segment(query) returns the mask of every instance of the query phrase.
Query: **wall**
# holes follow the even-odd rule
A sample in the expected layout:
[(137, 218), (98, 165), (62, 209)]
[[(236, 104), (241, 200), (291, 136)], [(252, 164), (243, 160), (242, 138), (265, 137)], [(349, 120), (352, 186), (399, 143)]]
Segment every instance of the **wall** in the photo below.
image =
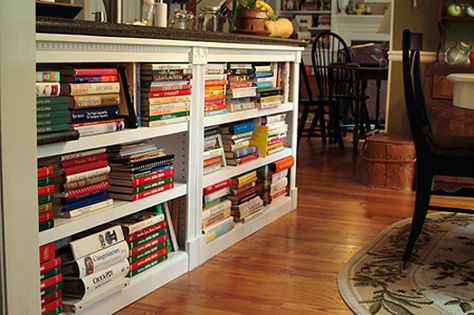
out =
[[(413, 1), (405, 0), (393, 0), (392, 23), (392, 32), (391, 49), (389, 69), (389, 86), (386, 121), (387, 121), (386, 133), (409, 133), (409, 126), (405, 108), (405, 102), (404, 98), (401, 55), (401, 44), (402, 30), (409, 29), (414, 32), (418, 32), (423, 33), (423, 42), (424, 51), (432, 53), (436, 51), (439, 41), (439, 37), (437, 20), (438, 16), (438, 2), (433, 0), (417, 0), (418, 6), (415, 10), (413, 7)], [(434, 61), (434, 54), (424, 54), (423, 62), (429, 62)]]

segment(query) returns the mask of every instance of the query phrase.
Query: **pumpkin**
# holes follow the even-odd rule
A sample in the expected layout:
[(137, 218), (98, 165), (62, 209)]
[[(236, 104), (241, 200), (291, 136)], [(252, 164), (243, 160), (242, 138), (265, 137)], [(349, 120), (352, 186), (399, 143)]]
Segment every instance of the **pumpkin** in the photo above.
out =
[(279, 18), (276, 20), (266, 20), (265, 23), (265, 29), (270, 32), (270, 37), (276, 37), (289, 38), (293, 32), (293, 25), (291, 21), (289, 19), (285, 18)]

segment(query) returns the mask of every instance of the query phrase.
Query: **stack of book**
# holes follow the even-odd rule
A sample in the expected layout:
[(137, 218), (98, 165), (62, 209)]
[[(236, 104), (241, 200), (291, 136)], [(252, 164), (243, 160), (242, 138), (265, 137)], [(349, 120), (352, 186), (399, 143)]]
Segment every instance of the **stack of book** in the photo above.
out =
[(231, 201), (232, 205), (231, 212), (235, 222), (247, 222), (251, 220), (264, 212), (263, 201), (260, 196), (262, 188), (262, 185), (258, 183), (257, 171), (255, 170), (248, 173), (233, 178), (233, 183), (231, 187), (231, 195), (226, 198)]
[(254, 98), (256, 97), (256, 89), (251, 80), (255, 74), (252, 64), (229, 64), (229, 87), (227, 92), (228, 102), (228, 109), (230, 112), (234, 112), (251, 109), (255, 108)]
[(42, 315), (55, 315), (63, 313), (62, 300), (62, 280), (61, 257), (56, 257), (55, 250), (55, 245), (54, 242), (40, 246), (40, 268), (41, 312)]
[(87, 213), (112, 207), (113, 201), (109, 196), (109, 191), (110, 185), (108, 181), (110, 169), (105, 148), (90, 150), (68, 154), (48, 159), (42, 160), (42, 163), (50, 163), (55, 169), (55, 176), (54, 181), (57, 186), (57, 190), (55, 194), (55, 200), (53, 204), (53, 209), (55, 216), (59, 217), (68, 218), (76, 217)]
[(51, 166), (45, 166), (43, 167), (39, 167), (37, 171), (38, 185), (38, 201), (39, 223), (39, 232), (54, 227), (53, 203), (54, 197), (55, 186), (53, 183), (54, 168)]
[(207, 64), (206, 68), (205, 83), (205, 109), (204, 107), (205, 116), (211, 116), (216, 115), (223, 114), (227, 112), (226, 98), (226, 89), (228, 82), (227, 80), (226, 65), (225, 63), (221, 64)]
[(108, 148), (109, 157), (111, 168), (110, 178), (111, 188), (110, 188), (112, 198), (121, 200), (134, 201), (174, 188), (174, 177), (175, 171), (173, 166), (174, 158), (174, 154), (166, 154), (165, 150), (156, 146), (150, 140), (114, 146)]
[(144, 64), (141, 68), (141, 117), (142, 125), (149, 127), (186, 121), (189, 119), (190, 107), (190, 96), (192, 89), (191, 83), (192, 75), (192, 69), (190, 64)]
[(229, 232), (234, 228), (235, 224), (231, 215), (231, 201), (226, 199), (230, 192), (230, 188), (233, 182), (232, 179), (228, 179), (204, 188), (203, 191), (203, 200), (202, 223), (202, 230), (205, 235), (206, 243), (208, 243)]
[(261, 125), (257, 126), (254, 131), (251, 139), (250, 144), (258, 147), (259, 154), (262, 158), (280, 151), (284, 149), (284, 145), (286, 140), (288, 128), (288, 124), (285, 119), (286, 119), (286, 114), (285, 113), (281, 114), (278, 114), (261, 118)]
[(221, 127), (226, 160), (227, 165), (237, 166), (256, 159), (259, 157), (256, 146), (250, 144), (250, 140), (252, 136), (255, 125), (253, 120), (243, 121), (234, 123)]
[(223, 144), (221, 134), (221, 130), (219, 126), (214, 126), (210, 127), (206, 127), (204, 131), (204, 141), (203, 164), (204, 169), (203, 174), (205, 175), (217, 171), (226, 166), (226, 161), (224, 153)]
[(294, 160), (293, 156), (289, 156), (268, 165), (264, 166), (257, 170), (259, 181), (263, 186), (263, 190), (262, 197), (264, 201), (265, 205), (267, 205), (284, 196), (288, 193), (289, 189), (288, 182), (289, 184), (288, 177), (289, 170), (294, 164)]
[(79, 309), (70, 309), (76, 306), (75, 302), (79, 299), (83, 301), (99, 296), (104, 297), (118, 291), (122, 290), (126, 285), (126, 277), (130, 267), (127, 259), (128, 251), (127, 243), (125, 242), (121, 227), (117, 225), (107, 228), (98, 228), (92, 231), (92, 234), (80, 235), (75, 238), (62, 248), (58, 249), (58, 255), (62, 258), (63, 274), (63, 296), (70, 298), (63, 301), (66, 312), (77, 312)]
[(169, 238), (175, 239), (174, 234), (171, 233), (170, 225), (166, 218), (164, 211), (165, 206), (160, 204), (119, 220), (117, 222), (122, 228), (125, 235), (125, 239), (128, 245), (128, 261), (130, 264), (130, 270), (126, 277), (132, 278), (146, 271), (167, 259), (169, 252), (173, 249)]
[(79, 133), (81, 137), (118, 131), (124, 129), (124, 118), (119, 117), (120, 113), (119, 106), (121, 100), (120, 95), (121, 91), (117, 68), (63, 68), (61, 72), (62, 79), (61, 94), (71, 96), (72, 106), (72, 125)]
[(278, 72), (278, 63), (257, 63), (259, 64), (254, 64), (255, 76), (253, 80), (254, 84), (257, 88), (256, 93), (256, 98), (257, 108), (264, 109), (280, 105), (283, 101), (283, 90), (278, 87), (278, 80), (277, 76)]
[(70, 98), (66, 96), (60, 96), (61, 90), (61, 83), (60, 85), (61, 75), (59, 71), (36, 71), (36, 78), (37, 113), (37, 145), (66, 141), (79, 139), (79, 132), (72, 129), (71, 125)]

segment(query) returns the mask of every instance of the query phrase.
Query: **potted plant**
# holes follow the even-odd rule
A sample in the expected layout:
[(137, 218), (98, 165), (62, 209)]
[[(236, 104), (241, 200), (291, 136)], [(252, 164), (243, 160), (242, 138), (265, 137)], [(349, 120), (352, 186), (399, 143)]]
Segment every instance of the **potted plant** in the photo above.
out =
[(265, 19), (267, 18), (267, 14), (265, 10), (259, 9), (256, 4), (258, 2), (255, 0), (233, 0), (233, 5), (232, 12), (230, 20), (230, 27), (229, 31), (233, 32), (260, 35), (268, 35), (269, 33), (265, 28)]

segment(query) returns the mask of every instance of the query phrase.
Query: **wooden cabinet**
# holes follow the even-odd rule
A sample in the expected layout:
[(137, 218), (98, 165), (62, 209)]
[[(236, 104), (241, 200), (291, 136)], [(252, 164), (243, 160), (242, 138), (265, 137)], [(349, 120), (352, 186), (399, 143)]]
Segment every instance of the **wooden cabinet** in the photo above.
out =
[(424, 88), (426, 104), (431, 121), (433, 130), (437, 132), (443, 132), (450, 135), (457, 136), (467, 136), (474, 137), (474, 111), (460, 108), (452, 106), (453, 86), (446, 76), (451, 73), (474, 73), (474, 66), (468, 65), (453, 65), (437, 63), (426, 64), (425, 75), (425, 81)]

